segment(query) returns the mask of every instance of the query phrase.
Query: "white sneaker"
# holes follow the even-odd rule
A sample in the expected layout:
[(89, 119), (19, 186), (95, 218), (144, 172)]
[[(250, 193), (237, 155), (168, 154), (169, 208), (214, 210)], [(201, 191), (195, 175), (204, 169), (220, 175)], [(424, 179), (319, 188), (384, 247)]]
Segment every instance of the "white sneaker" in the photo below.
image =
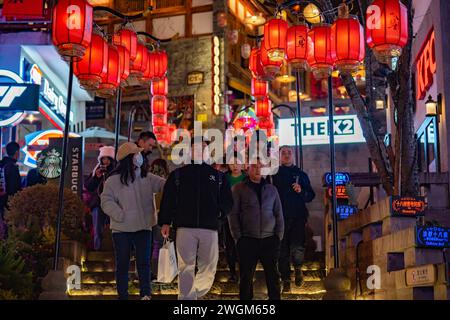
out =
[(140, 299), (142, 300), (152, 300), (151, 296), (145, 296)]

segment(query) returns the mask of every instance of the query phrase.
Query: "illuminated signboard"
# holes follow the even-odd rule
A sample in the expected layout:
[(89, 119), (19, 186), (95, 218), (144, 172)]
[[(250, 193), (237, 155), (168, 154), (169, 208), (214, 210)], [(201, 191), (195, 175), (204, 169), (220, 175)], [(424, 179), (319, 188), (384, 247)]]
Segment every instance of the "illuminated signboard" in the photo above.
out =
[[(65, 96), (59, 93), (43, 75), (43, 74), (39, 67), (35, 64), (31, 66), (29, 73), (30, 81), (41, 86), (39, 109), (57, 128), (62, 129), (64, 125), (66, 113), (66, 109)], [(70, 120), (73, 124), (74, 116), (73, 111), (70, 114)]]
[[(349, 183), (350, 181), (350, 177), (349, 173), (346, 173), (339, 172), (335, 173), (335, 181), (336, 185), (345, 185)], [(333, 185), (332, 184), (332, 174), (330, 173), (326, 173), (325, 176), (325, 183), (329, 186)]]
[(338, 215), (338, 219), (340, 220), (344, 220), (349, 218), (352, 215), (356, 214), (358, 211), (358, 207), (354, 206), (346, 205), (339, 205), (336, 209), (336, 214)]
[(427, 91), (429, 90), (433, 83), (433, 78), (435, 73), (437, 69), (435, 49), (435, 33), (432, 29), (420, 51), (416, 60), (416, 66), (417, 88), (417, 100), (423, 100), (426, 96)]
[(450, 228), (443, 227), (425, 226), (416, 226), (416, 247), (435, 248), (450, 248), (450, 241), (449, 236), (450, 232)]
[[(2, 111), (0, 114), (0, 127), (14, 126), (20, 123), (25, 117), (26, 113), (22, 111), (18, 112), (12, 111)], [(8, 70), (0, 70), (0, 79), (9, 83), (23, 84), (23, 79), (15, 73)], [(6, 99), (7, 93), (11, 89), (6, 90), (5, 88), (1, 89), (5, 93), (0, 94), (0, 98), (2, 101)]]
[(425, 197), (408, 197), (392, 196), (390, 202), (391, 200), (391, 215), (394, 216), (411, 216), (409, 217), (423, 216), (426, 206)]
[[(364, 143), (365, 141), (360, 123), (356, 115), (345, 115), (343, 116), (335, 116), (334, 122), (335, 144)], [(302, 120), (302, 140), (303, 146), (316, 145), (324, 145), (329, 144), (328, 117), (304, 117)], [(297, 131), (295, 127), (295, 122), (293, 118), (288, 118), (284, 119), (279, 119), (279, 138), (280, 145), (286, 145), (295, 146), (295, 138)]]
[[(339, 199), (349, 199), (349, 195), (347, 194), (347, 190), (345, 186), (336, 186), (336, 198)], [(330, 198), (331, 198), (333, 194), (332, 191), (332, 187), (329, 187), (327, 193)]]
[[(59, 138), (63, 137), (62, 131), (58, 130), (46, 130), (32, 133), (25, 136), (25, 145), (22, 149), (25, 155), (24, 164), (25, 165), (32, 168), (36, 168), (37, 164), (37, 160), (40, 153), (49, 146), (49, 142), (51, 138)], [(70, 132), (69, 137), (79, 137), (79, 135)]]

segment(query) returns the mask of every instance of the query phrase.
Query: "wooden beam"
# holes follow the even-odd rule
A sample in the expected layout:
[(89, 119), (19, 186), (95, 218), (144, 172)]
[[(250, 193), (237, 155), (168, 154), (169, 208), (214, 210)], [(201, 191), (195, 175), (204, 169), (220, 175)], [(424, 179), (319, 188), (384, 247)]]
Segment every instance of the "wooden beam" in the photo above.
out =
[(191, 12), (192, 4), (192, 0), (186, 0), (186, 6), (185, 25), (185, 37), (191, 37), (192, 35), (192, 24), (193, 26), (192, 19), (192, 10)]

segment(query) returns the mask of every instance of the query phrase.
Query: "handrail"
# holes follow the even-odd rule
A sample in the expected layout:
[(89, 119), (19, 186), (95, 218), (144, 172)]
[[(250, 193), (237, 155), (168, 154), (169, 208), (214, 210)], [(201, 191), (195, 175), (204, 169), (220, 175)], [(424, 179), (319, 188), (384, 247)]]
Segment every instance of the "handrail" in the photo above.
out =
[[(427, 116), (424, 121), (419, 128), (416, 133), (416, 140), (418, 151), (418, 165), (421, 172), (423, 171), (422, 164), (422, 156), (421, 152), (423, 151), (424, 156), (424, 160), (426, 167), (426, 172), (429, 173), (429, 147), (428, 149), (429, 141), (429, 129), (431, 125), (433, 125), (434, 131), (433, 148), (434, 146), (434, 155), (436, 166), (436, 172), (439, 173), (441, 172), (440, 142), (439, 127), (439, 118), (438, 114), (433, 116)], [(421, 148), (422, 142), (422, 137), (424, 137), (424, 149)]]

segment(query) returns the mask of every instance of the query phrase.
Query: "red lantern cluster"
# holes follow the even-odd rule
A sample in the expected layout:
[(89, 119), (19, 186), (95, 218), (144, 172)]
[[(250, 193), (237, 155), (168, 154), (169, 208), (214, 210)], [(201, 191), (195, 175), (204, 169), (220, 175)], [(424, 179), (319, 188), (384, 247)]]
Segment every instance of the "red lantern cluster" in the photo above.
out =
[(168, 130), (169, 126), (167, 122), (167, 99), (166, 95), (168, 94), (168, 79), (165, 77), (158, 80), (153, 76), (153, 80), (151, 84), (151, 92), (153, 96), (152, 101), (151, 109), (152, 113), (152, 122), (153, 130), (156, 136), (158, 141), (161, 141), (170, 143), (172, 141), (169, 141), (171, 137)]

